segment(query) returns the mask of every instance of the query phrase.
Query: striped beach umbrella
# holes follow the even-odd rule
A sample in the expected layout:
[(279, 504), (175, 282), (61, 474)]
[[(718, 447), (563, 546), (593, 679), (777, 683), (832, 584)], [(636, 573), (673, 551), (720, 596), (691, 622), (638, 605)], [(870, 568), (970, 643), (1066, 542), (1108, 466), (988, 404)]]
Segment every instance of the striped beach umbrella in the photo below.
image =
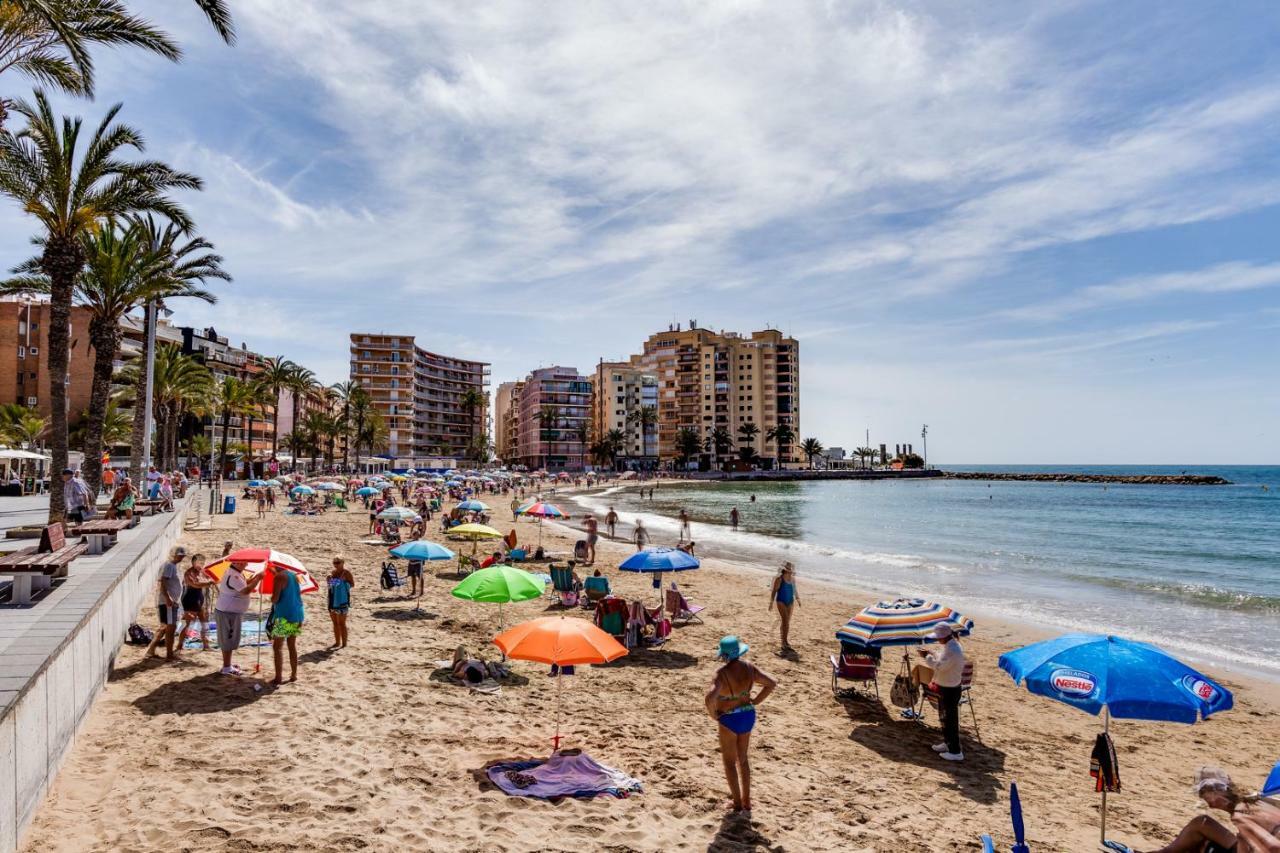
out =
[(920, 599), (898, 599), (878, 603), (863, 609), (853, 616), (835, 635), (842, 641), (860, 645), (877, 647), (920, 644), (931, 640), (930, 634), (937, 625), (947, 623), (958, 636), (968, 635), (974, 626), (973, 622), (951, 608), (941, 604)]
[(542, 502), (535, 502), (522, 507), (518, 510), (519, 514), (542, 518), (569, 518), (568, 514), (564, 513), (561, 509), (553, 504)]
[(421, 520), (419, 514), (410, 508), (398, 506), (391, 506), (377, 514), (377, 518), (383, 520), (389, 520), (399, 522), (416, 522)]
[(487, 512), (489, 509), (488, 505), (481, 501), (473, 499), (468, 499), (457, 504), (456, 508), (463, 511), (472, 512)]

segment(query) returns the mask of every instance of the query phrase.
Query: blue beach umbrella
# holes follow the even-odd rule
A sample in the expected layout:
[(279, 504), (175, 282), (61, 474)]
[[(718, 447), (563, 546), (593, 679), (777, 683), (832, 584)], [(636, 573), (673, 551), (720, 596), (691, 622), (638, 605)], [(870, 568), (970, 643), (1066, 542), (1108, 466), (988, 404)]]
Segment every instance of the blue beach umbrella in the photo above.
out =
[(323, 491), (344, 491), (343, 487), (337, 484), (329, 482), (321, 482), (314, 486), (315, 489)]
[(306, 496), (315, 494), (315, 490), (308, 486), (300, 485), (295, 487), (291, 490), (291, 494), (295, 496)]
[[(1095, 716), (1101, 712), (1104, 717), (1104, 731), (1108, 731), (1111, 717), (1192, 724), (1234, 706), (1231, 692), (1153, 645), (1108, 635), (1073, 634), (1019, 648), (1000, 656), (999, 665), (1019, 684), (1024, 683), (1030, 692), (1063, 702)], [(1102, 841), (1106, 840), (1106, 788), (1102, 792), (1101, 825)]]
[(1280, 762), (1277, 763), (1272, 770), (1263, 786), (1261, 793), (1265, 796), (1275, 796), (1280, 795)]
[(453, 560), (457, 556), (449, 549), (439, 544), (426, 540), (414, 540), (397, 546), (389, 551), (392, 556), (403, 559), (428, 561), (429, 560)]
[(464, 511), (475, 512), (486, 512), (489, 508), (486, 504), (481, 501), (473, 499), (469, 499), (459, 503), (456, 508)]
[(265, 481), (257, 479), (252, 479), (248, 481), (247, 485), (254, 488), (263, 487), (269, 484)]
[(370, 486), (365, 486), (358, 489), (355, 493), (357, 496), (364, 497), (376, 496), (381, 494), (380, 490)]
[(619, 565), (619, 570), (632, 572), (659, 573), (697, 569), (701, 562), (694, 556), (675, 548), (662, 547), (660, 548), (647, 548), (630, 556)]

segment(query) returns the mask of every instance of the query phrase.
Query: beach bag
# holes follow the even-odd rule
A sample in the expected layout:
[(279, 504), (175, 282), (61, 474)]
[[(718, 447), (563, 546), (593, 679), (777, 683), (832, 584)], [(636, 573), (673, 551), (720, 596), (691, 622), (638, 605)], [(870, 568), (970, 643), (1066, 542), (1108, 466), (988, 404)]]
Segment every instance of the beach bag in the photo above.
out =
[(588, 553), (588, 547), (585, 540), (579, 540), (575, 543), (574, 550), (575, 559), (579, 561), (585, 561)]
[(670, 619), (664, 618), (656, 623), (655, 634), (656, 638), (666, 638), (671, 634), (672, 626)]
[(918, 686), (912, 682), (908, 660), (904, 658), (901, 671), (895, 678), (890, 691), (890, 701), (899, 708), (913, 708), (918, 700)]
[(127, 630), (127, 642), (132, 645), (148, 645), (154, 637), (153, 632), (143, 627), (136, 623), (132, 623)]

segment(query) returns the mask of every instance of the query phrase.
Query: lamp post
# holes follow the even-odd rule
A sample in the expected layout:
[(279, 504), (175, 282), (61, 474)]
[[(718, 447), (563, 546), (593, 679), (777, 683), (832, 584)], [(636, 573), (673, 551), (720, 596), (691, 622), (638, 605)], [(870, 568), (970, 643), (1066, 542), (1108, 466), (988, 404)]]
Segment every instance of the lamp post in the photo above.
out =
[(158, 305), (154, 298), (145, 303), (145, 345), (147, 350), (144, 402), (144, 426), (143, 477), (152, 464), (153, 403), (155, 353), (156, 343), (156, 314)]
[(923, 459), (924, 467), (928, 468), (927, 455), (927, 442), (928, 424), (923, 424), (921, 434), (923, 446), (922, 448), (923, 452)]

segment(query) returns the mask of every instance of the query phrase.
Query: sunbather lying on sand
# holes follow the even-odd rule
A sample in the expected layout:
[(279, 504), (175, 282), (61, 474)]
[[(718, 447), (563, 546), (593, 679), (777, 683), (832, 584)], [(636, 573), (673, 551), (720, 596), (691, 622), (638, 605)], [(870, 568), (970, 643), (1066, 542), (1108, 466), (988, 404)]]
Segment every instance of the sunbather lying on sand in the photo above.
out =
[[(1280, 804), (1272, 799), (1246, 794), (1237, 787), (1225, 772), (1217, 768), (1203, 767), (1198, 770), (1193, 789), (1210, 808), (1226, 812), (1235, 826), (1235, 833), (1208, 815), (1201, 815), (1192, 819), (1171, 843), (1151, 853), (1280, 853)], [(1106, 841), (1106, 847), (1119, 853), (1140, 853), (1118, 842)]]

